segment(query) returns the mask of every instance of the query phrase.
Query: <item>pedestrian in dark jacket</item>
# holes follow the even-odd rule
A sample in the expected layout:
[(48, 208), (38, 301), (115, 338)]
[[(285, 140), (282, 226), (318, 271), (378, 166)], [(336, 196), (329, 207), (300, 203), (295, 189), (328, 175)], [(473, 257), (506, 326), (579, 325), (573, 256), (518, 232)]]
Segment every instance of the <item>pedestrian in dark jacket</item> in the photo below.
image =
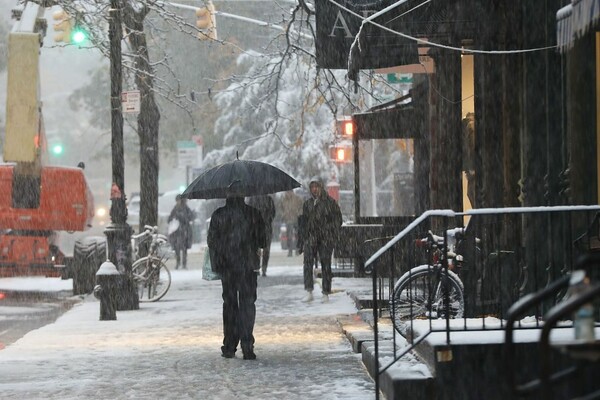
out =
[(314, 286), (313, 268), (319, 260), (322, 268), (322, 301), (327, 302), (331, 293), (332, 275), (331, 265), (333, 249), (337, 241), (342, 223), (342, 216), (341, 211), (336, 201), (328, 195), (319, 178), (313, 178), (309, 185), (311, 197), (304, 202), (302, 214), (299, 218), (299, 243), (303, 242), (304, 262), (304, 284), (307, 295), (302, 301), (313, 301), (312, 291)]
[(187, 205), (187, 200), (180, 195), (176, 195), (176, 204), (169, 215), (168, 222), (177, 221), (178, 225), (177, 229), (172, 232), (169, 232), (169, 240), (176, 256), (176, 268), (177, 270), (181, 264), (183, 269), (187, 269), (187, 250), (191, 248), (192, 240), (192, 228), (191, 224), (195, 218), (195, 214)]
[(265, 246), (261, 251), (261, 264), (262, 276), (266, 276), (266, 272), (268, 267), (268, 263), (270, 258), (270, 250), (273, 232), (272, 226), (273, 220), (276, 214), (275, 204), (273, 198), (268, 195), (262, 195), (258, 196), (253, 196), (248, 198), (247, 204), (259, 210), (265, 224), (265, 229), (267, 236), (267, 241)]
[(221, 275), (223, 306), (223, 322), (224, 340), (221, 348), (223, 357), (233, 358), (237, 349), (237, 345), (241, 343), (244, 359), (255, 360), (253, 331), (256, 313), (255, 303), (257, 296), (257, 273), (260, 269), (258, 250), (266, 246), (266, 235), (264, 222), (259, 211), (245, 203), (243, 197), (227, 198), (225, 206), (217, 209), (212, 215), (207, 236), (207, 243), (209, 248), (211, 265), (214, 271)]

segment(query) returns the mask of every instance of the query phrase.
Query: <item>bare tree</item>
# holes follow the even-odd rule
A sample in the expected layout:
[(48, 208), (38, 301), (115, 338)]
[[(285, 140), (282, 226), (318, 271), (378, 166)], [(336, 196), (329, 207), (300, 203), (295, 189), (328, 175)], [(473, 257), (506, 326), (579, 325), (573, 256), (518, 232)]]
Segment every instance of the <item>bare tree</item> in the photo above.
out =
[[(155, 0), (119, 0), (122, 7), (127, 49), (123, 54), (125, 72), (135, 83), (142, 95), (141, 111), (138, 117), (136, 130), (140, 141), (141, 187), (142, 206), (139, 226), (157, 223), (158, 173), (158, 143), (160, 111), (155, 95), (164, 104), (172, 104), (188, 115), (191, 124), (195, 127), (195, 116), (206, 108), (215, 111), (214, 98), (236, 90), (241, 97), (250, 90), (257, 90), (262, 94), (253, 98), (252, 109), (264, 115), (264, 126), (232, 143), (244, 150), (254, 141), (271, 136), (281, 149), (300, 151), (310, 138), (305, 137), (306, 127), (311, 126), (312, 110), (324, 107), (330, 111), (331, 129), (335, 117), (364, 108), (368, 97), (378, 99), (378, 87), (384, 84), (371, 73), (362, 73), (356, 84), (347, 79), (344, 72), (318, 69), (314, 54), (315, 23), (314, 18), (314, 5), (302, 0), (290, 9), (289, 4), (273, 2), (273, 6), (281, 12), (281, 21), (266, 27), (255, 24), (254, 29), (272, 32), (271, 38), (263, 48), (250, 52), (234, 41), (218, 40), (219, 47), (242, 57), (255, 58), (254, 67), (238, 74), (233, 69), (231, 75), (224, 76), (222, 71), (214, 77), (203, 77), (204, 87), (190, 87), (190, 82), (183, 82), (172, 67), (169, 49), (159, 48), (168, 31), (196, 37), (200, 33), (190, 19), (193, 13), (175, 8), (169, 3)], [(107, 23), (109, 0), (59, 0), (60, 5), (88, 28), (92, 45), (108, 56)], [(284, 84), (290, 73), (289, 69), (303, 64), (302, 71), (312, 71), (304, 75), (298, 70), (295, 82), (302, 91), (303, 100), (299, 106), (299, 114), (289, 123), (291, 116), (282, 112), (286, 103), (284, 92), (290, 85)], [(321, 160), (327, 160), (327, 147), (321, 144)], [(224, 139), (218, 137), (213, 142), (213, 146), (220, 146)], [(254, 147), (252, 155), (258, 158), (262, 156)], [(208, 157), (215, 163), (220, 157)], [(330, 160), (327, 168), (336, 168)], [(228, 111), (220, 109), (221, 116)], [(329, 140), (333, 140), (332, 128)], [(218, 115), (210, 117), (217, 121)]]
[(157, 106), (154, 95), (154, 72), (150, 62), (146, 36), (144, 32), (144, 20), (150, 9), (144, 5), (133, 7), (131, 3), (127, 3), (123, 9), (123, 19), (134, 59), (136, 87), (140, 90), (141, 99), (140, 112), (138, 116), (138, 127), (137, 131), (140, 141), (140, 198), (144, 200), (140, 204), (140, 231), (146, 225), (158, 225), (158, 196), (159, 154), (158, 141), (160, 113)]

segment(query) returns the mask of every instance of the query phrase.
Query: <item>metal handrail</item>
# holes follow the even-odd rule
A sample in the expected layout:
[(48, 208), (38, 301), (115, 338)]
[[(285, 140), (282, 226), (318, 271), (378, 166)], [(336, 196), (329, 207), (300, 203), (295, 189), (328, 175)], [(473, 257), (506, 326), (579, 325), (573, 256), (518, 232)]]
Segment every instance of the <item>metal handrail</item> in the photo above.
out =
[(432, 216), (450, 217), (450, 218), (464, 216), (503, 214), (534, 213), (572, 211), (600, 211), (600, 206), (580, 206), (551, 206), (529, 207), (488, 208), (474, 209), (463, 212), (457, 212), (449, 209), (435, 210), (428, 210), (416, 219), (400, 232), (385, 245), (368, 259), (365, 264), (365, 268), (369, 267), (372, 263), (395, 244), (409, 233), (422, 222)]
[[(389, 250), (401, 240), (406, 237), (412, 232), (422, 223), (432, 217), (438, 217), (453, 218), (469, 216), (486, 215), (511, 214), (545, 213), (562, 212), (572, 212), (576, 211), (587, 212), (596, 212), (600, 211), (600, 206), (596, 205), (576, 205), (572, 206), (551, 206), (529, 207), (489, 208), (474, 209), (463, 212), (459, 212), (449, 209), (429, 210), (419, 216), (392, 238), (368, 259), (364, 264), (365, 270), (372, 273), (373, 285), (373, 306), (374, 350), (375, 384), (376, 398), (379, 399), (379, 376), (401, 357), (395, 357), (389, 365), (380, 370), (379, 357), (378, 332), (378, 310), (379, 308), (377, 296), (377, 269), (375, 262), (385, 253)], [(414, 348), (416, 344), (412, 343), (408, 348), (403, 350), (401, 354), (405, 354)], [(425, 333), (422, 337), (426, 337), (430, 333), (432, 329), (430, 324), (430, 331)], [(447, 329), (449, 332), (449, 322), (447, 321)]]
[(547, 399), (551, 398), (549, 391), (550, 364), (549, 361), (550, 345), (549, 341), (550, 332), (561, 318), (571, 314), (583, 305), (591, 301), (595, 298), (600, 296), (600, 284), (596, 283), (584, 289), (580, 292), (554, 307), (545, 315), (545, 323), (542, 329), (540, 340), (540, 385), (542, 398)]
[(517, 320), (525, 316), (525, 313), (547, 299), (552, 297), (561, 290), (569, 286), (570, 275), (566, 275), (558, 280), (554, 281), (550, 285), (535, 293), (528, 294), (512, 305), (509, 309), (507, 315), (507, 320), (505, 334), (505, 345), (506, 345), (504, 361), (509, 378), (509, 384), (511, 388), (516, 388), (513, 362), (514, 358), (514, 326)]

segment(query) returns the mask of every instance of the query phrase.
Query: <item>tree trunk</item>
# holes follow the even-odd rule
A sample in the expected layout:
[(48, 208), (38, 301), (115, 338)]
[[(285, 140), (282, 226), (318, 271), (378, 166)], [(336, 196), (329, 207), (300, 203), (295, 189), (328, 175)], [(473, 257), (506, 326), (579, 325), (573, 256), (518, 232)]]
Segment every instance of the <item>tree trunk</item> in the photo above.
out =
[(129, 40), (132, 51), (135, 56), (135, 65), (136, 69), (135, 80), (141, 96), (141, 108), (138, 117), (138, 133), (140, 141), (140, 220), (139, 227), (141, 232), (146, 224), (153, 226), (158, 225), (158, 174), (159, 170), (158, 139), (160, 113), (155, 101), (153, 89), (153, 80), (154, 72), (150, 63), (143, 22), (148, 10), (136, 11), (129, 6), (125, 5), (124, 10), (124, 22), (129, 34)]

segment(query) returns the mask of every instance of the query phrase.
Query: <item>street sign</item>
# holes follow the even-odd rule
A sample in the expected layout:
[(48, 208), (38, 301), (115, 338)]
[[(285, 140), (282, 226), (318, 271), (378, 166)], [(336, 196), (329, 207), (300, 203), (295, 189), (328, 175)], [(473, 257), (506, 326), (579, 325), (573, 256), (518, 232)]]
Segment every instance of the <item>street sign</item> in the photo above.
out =
[(192, 141), (177, 141), (178, 159), (178, 168), (193, 167), (197, 165), (197, 146), (196, 142)]
[(395, 84), (409, 84), (413, 83), (413, 78), (412, 74), (394, 73), (388, 73), (387, 75), (387, 79), (388, 83)]
[(139, 113), (140, 111), (141, 98), (139, 90), (133, 90), (131, 91), (126, 91), (122, 92), (121, 96), (122, 106), (123, 112), (128, 113)]

